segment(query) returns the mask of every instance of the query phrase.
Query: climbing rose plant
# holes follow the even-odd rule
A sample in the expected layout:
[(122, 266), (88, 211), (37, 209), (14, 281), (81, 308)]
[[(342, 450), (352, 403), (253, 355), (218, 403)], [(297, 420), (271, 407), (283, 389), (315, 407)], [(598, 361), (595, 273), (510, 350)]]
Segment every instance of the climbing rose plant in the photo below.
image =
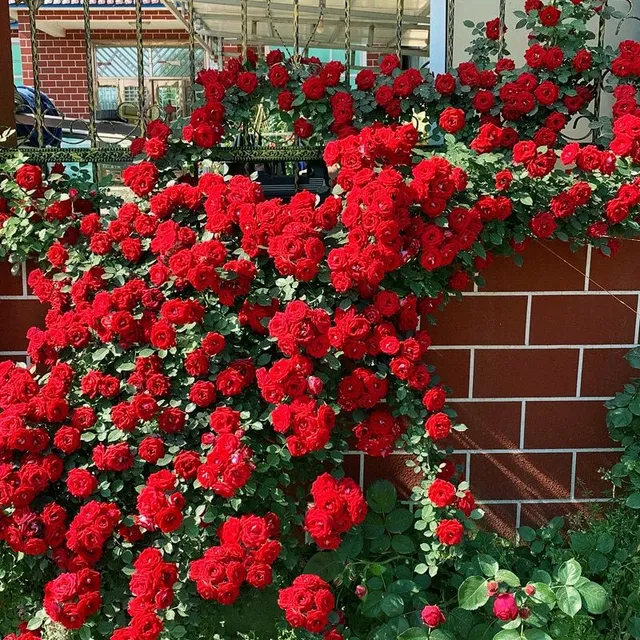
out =
[[(259, 90), (253, 61), (232, 61), (226, 71), (201, 73), (206, 102), (184, 127), (178, 143), (165, 123), (153, 122), (138, 145), (148, 158), (127, 167), (122, 177), (137, 199), (103, 211), (97, 194), (85, 195), (58, 173), (47, 176), (33, 164), (10, 165), (11, 176), (2, 183), (3, 252), (16, 262), (36, 251), (41, 265), (28, 276), (31, 290), (48, 308), (45, 326), (28, 331), (31, 367), (7, 362), (0, 365), (0, 537), (8, 549), (6, 574), (40, 589), (42, 597), (21, 637), (36, 637), (45, 618), (91, 637), (144, 640), (198, 633), (209, 600), (220, 609), (274, 584), (284, 618), (298, 633), (323, 634), (325, 640), (360, 637), (350, 618), (388, 619), (382, 637), (396, 637), (413, 625), (415, 638), (444, 623), (445, 615), (423, 592), (445, 561), (460, 559), (480, 513), (469, 488), (446, 458), (449, 436), (459, 425), (429, 359), (428, 321), (437, 308), (476, 282), (495, 255), (522, 251), (528, 242), (555, 238), (615, 252), (619, 236), (637, 235), (640, 193), (637, 167), (640, 127), (633, 82), (618, 87), (612, 147), (571, 143), (557, 147), (566, 119), (588, 103), (605, 55), (574, 50), (582, 33), (576, 20), (603, 6), (598, 2), (562, 2), (573, 31), (548, 7), (529, 2), (523, 20), (534, 30), (527, 71), (520, 74), (502, 57), (494, 69), (485, 68), (498, 52), (495, 22), (482, 27), (485, 38), (472, 46), (476, 60), (433, 82), (385, 57), (381, 79), (361, 74), (354, 100), (377, 85), (373, 98), (391, 120), (409, 115), (409, 94), (432, 96), (444, 145), (429, 151), (413, 124), (377, 124), (359, 129), (358, 114), (336, 90), (342, 70), (336, 65), (296, 67), (302, 87), (292, 94), (292, 107), (329, 96), (336, 140), (326, 143), (324, 161), (337, 170), (335, 193), (322, 200), (304, 191), (287, 202), (265, 199), (260, 186), (245, 176), (176, 175), (175, 167), (223, 138), (224, 100)], [(394, 494), (381, 484), (366, 496), (342, 466), (346, 451), (381, 457), (403, 451), (415, 473), (416, 514), (397, 515)], [(500, 589), (499, 569), (491, 567), (475, 600), (462, 602), (471, 610), (492, 600), (494, 617), (514, 629), (528, 626), (524, 595)], [(402, 561), (393, 574), (406, 582), (392, 598), (337, 588), (325, 561), (337, 558), (348, 567), (342, 584), (385, 574), (385, 563)], [(285, 90), (293, 81), (281, 59), (270, 53), (268, 82)], [(613, 70), (619, 77), (634, 78), (632, 44), (624, 44)], [(386, 560), (358, 565), (364, 538), (389, 540), (366, 547)], [(557, 95), (548, 76), (566, 62), (572, 68)], [(327, 110), (307, 108), (305, 123)], [(495, 89), (503, 103), (489, 105)]]

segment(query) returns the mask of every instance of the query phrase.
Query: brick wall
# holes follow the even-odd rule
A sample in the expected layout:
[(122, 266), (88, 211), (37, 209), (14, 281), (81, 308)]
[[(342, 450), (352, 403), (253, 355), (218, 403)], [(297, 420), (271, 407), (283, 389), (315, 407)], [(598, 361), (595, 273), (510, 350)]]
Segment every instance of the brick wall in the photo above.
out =
[[(639, 341), (640, 244), (629, 241), (614, 259), (585, 250), (573, 255), (563, 243), (533, 244), (524, 252), (524, 266), (519, 268), (510, 260), (499, 260), (486, 271), (486, 288), (465, 293), (461, 302), (451, 302), (438, 316), (438, 325), (431, 329), (433, 344), (430, 360), (445, 383), (453, 389), (452, 404), (469, 430), (454, 437), (454, 458), (486, 510), (489, 524), (505, 533), (522, 524), (541, 524), (554, 515), (565, 514), (606, 499), (607, 488), (600, 479), (599, 469), (610, 466), (619, 455), (606, 430), (604, 403), (633, 375), (622, 356)], [(350, 474), (366, 482), (377, 475), (393, 478), (406, 496), (415, 476), (405, 465), (406, 456), (398, 454), (381, 461), (352, 453), (348, 465)]]
[[(486, 271), (487, 287), (464, 294), (462, 302), (451, 302), (438, 316), (439, 324), (431, 329), (433, 344), (430, 360), (445, 383), (453, 389), (452, 402), (469, 431), (455, 435), (453, 458), (470, 481), (491, 526), (506, 532), (521, 524), (541, 524), (550, 518), (606, 499), (606, 487), (599, 479), (599, 470), (612, 464), (618, 454), (607, 434), (603, 402), (621, 388), (632, 374), (622, 355), (638, 343), (640, 282), (640, 243), (627, 241), (616, 258), (605, 258), (587, 249), (573, 255), (563, 243), (532, 244), (524, 254), (524, 267), (518, 268), (511, 260), (501, 259)], [(0, 358), (25, 359), (26, 329), (43, 321), (43, 309), (27, 290), (25, 273), (11, 277), (8, 265), (0, 263), (0, 318), (10, 319), (0, 334)], [(391, 478), (405, 497), (415, 481), (402, 453), (379, 459), (352, 452), (347, 457), (347, 472), (365, 485), (377, 477)]]
[[(88, 118), (88, 110), (85, 40), (83, 29), (68, 29), (63, 37), (55, 37), (37, 30), (39, 69), (42, 90), (51, 98), (58, 109), (68, 118)], [(27, 11), (19, 11), (18, 16), (18, 35), (20, 42), (23, 70), (23, 81), (25, 85), (33, 86), (33, 69)], [(92, 29), (92, 40), (101, 44), (114, 43), (135, 43), (135, 31)], [(144, 34), (144, 42), (168, 42), (173, 43), (185, 41), (189, 38), (184, 29), (145, 29)], [(52, 21), (63, 19), (81, 19), (82, 12), (66, 10), (62, 11), (46, 10), (46, 18)], [(174, 17), (169, 11), (160, 9), (144, 9), (143, 19), (175, 21)], [(114, 16), (115, 11), (103, 10), (91, 10), (91, 19), (102, 20)], [(135, 11), (122, 9), (117, 11), (117, 20), (135, 21)]]

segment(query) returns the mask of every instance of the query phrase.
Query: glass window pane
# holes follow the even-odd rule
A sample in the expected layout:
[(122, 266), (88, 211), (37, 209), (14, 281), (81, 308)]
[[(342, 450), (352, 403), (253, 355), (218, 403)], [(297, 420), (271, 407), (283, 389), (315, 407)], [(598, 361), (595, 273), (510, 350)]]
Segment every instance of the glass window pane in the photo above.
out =
[(137, 104), (138, 98), (138, 88), (135, 86), (124, 86), (124, 102), (136, 102)]
[(102, 86), (98, 88), (98, 110), (104, 111), (115, 110), (118, 108), (118, 94), (117, 87), (113, 86)]

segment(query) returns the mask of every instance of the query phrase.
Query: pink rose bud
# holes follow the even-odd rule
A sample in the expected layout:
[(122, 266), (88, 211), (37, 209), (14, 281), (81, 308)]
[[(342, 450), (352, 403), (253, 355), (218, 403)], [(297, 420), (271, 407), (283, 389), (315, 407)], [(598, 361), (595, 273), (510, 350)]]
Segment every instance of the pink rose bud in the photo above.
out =
[(69, 195), (71, 198), (75, 198), (78, 194), (78, 192), (75, 188), (71, 188), (70, 190), (69, 188)]
[(438, 627), (446, 621), (446, 619), (440, 608), (435, 605), (426, 605), (421, 612), (421, 617), (423, 622), (428, 628), (433, 629)]
[(524, 590), (527, 596), (531, 596), (535, 595), (536, 591), (535, 585), (529, 584), (525, 586)]
[(489, 581), (487, 584), (487, 588), (488, 594), (489, 596), (493, 596), (498, 590), (499, 586), (498, 582), (494, 581)]
[(499, 620), (506, 621), (514, 620), (518, 617), (519, 613), (514, 594), (508, 593), (505, 593), (498, 595), (494, 601), (493, 608), (493, 613)]
[(524, 620), (528, 619), (531, 615), (531, 611), (530, 609), (526, 607), (522, 607), (523, 608), (520, 608), (518, 614), (519, 612), (520, 617)]
[(315, 376), (309, 376), (307, 380), (308, 388), (311, 394), (315, 396), (319, 395), (323, 389), (323, 383), (321, 379)]
[(363, 585), (357, 585), (355, 589), (355, 593), (357, 597), (361, 599), (365, 597), (367, 594), (367, 588)]

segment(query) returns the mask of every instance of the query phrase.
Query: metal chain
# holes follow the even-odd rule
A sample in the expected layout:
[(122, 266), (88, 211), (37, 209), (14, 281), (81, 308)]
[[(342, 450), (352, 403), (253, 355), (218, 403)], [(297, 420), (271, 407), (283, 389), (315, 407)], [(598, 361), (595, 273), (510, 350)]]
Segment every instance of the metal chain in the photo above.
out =
[(397, 0), (396, 11), (396, 54), (400, 60), (402, 56), (402, 31), (404, 8), (404, 0)]
[(241, 0), (241, 50), (243, 62), (246, 63), (247, 59), (248, 33), (248, 0)]
[(351, 55), (352, 55), (351, 48), (351, 0), (345, 0), (344, 27), (344, 37), (345, 59), (345, 81), (348, 88), (350, 85)]
[(44, 147), (44, 119), (42, 105), (39, 65), (38, 48), (36, 25), (36, 18), (35, 14), (38, 8), (39, 4), (38, 0), (27, 0), (29, 16), (30, 38), (32, 60), (33, 82), (35, 96), (35, 121), (38, 147)]
[(90, 15), (90, 0), (83, 0), (83, 14), (85, 43), (86, 69), (88, 92), (88, 109), (89, 113), (88, 130), (91, 147), (97, 147), (97, 134), (95, 118), (96, 118), (95, 89), (94, 66), (94, 60), (92, 43), (91, 38)]
[(454, 57), (454, 44), (455, 22), (455, 0), (447, 0), (447, 38), (446, 61), (446, 70), (448, 71), (453, 67)]
[(304, 48), (304, 55), (307, 56), (309, 47), (314, 38), (316, 34), (320, 24), (323, 22), (326, 5), (326, 0), (319, 0), (319, 12), (317, 21), (312, 28), (311, 33)]
[(293, 58), (295, 64), (299, 61), (299, 21), (299, 0), (293, 0), (293, 45), (294, 51)]
[(187, 4), (188, 18), (188, 33), (189, 41), (188, 45), (189, 65), (189, 78), (190, 78), (188, 94), (188, 112), (191, 112), (195, 106), (196, 99), (195, 88), (196, 71), (195, 58), (195, 25), (194, 4), (194, 0), (188, 0)]
[(281, 35), (275, 25), (275, 22), (273, 16), (271, 4), (271, 0), (267, 0), (267, 13), (270, 23), (270, 27), (281, 43), (288, 55), (289, 49)]
[(135, 0), (135, 17), (136, 39), (137, 68), (138, 78), (138, 106), (140, 130), (140, 135), (144, 136), (146, 128), (145, 89), (144, 59), (143, 38), (142, 9), (142, 0)]
[(503, 55), (506, 45), (506, 0), (500, 0), (499, 21), (499, 38), (498, 59), (502, 59)]

